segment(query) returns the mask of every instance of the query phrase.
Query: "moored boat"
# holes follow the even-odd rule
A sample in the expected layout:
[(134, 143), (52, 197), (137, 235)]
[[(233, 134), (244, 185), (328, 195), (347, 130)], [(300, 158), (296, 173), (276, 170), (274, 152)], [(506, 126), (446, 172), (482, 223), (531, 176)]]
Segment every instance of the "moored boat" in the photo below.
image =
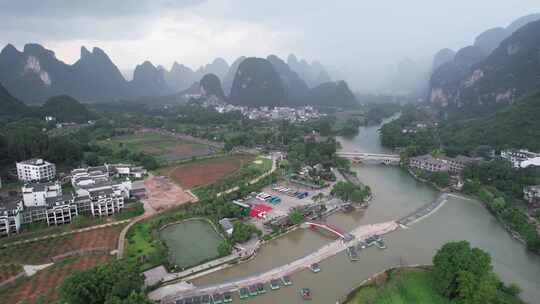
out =
[(321, 271), (321, 269), (318, 263), (314, 263), (309, 266), (309, 267), (312, 272), (317, 273)]
[(275, 279), (272, 279), (270, 282), (270, 286), (271, 290), (276, 290), (280, 288), (280, 284), (279, 280)]
[(239, 298), (242, 300), (247, 299), (249, 296), (249, 289), (246, 287), (242, 287), (244, 288), (240, 288), (239, 293)]
[(310, 289), (308, 288), (302, 288), (300, 291), (301, 295), (304, 300), (311, 300), (312, 298), (312, 294)]
[(232, 293), (230, 292), (225, 292), (223, 295), (223, 303), (229, 303), (233, 301), (232, 298)]

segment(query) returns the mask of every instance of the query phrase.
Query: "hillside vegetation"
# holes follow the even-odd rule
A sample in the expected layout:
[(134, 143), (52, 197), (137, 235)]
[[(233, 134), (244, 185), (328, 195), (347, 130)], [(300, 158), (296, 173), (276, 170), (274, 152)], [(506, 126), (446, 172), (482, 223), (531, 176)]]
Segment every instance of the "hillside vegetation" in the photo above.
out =
[(487, 117), (462, 122), (458, 122), (450, 124), (441, 128), (441, 137), (446, 146), (459, 147), (464, 151), (470, 151), (481, 145), (489, 145), (497, 149), (510, 148), (525, 148), (535, 151), (540, 150), (540, 90), (528, 96), (527, 96)]

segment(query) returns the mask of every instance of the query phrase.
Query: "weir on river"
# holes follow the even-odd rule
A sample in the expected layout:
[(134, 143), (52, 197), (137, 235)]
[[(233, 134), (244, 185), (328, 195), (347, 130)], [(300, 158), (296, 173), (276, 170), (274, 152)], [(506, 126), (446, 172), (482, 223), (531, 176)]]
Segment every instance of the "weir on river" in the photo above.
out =
[(406, 216), (398, 220), (397, 223), (403, 226), (408, 226), (413, 224), (428, 216), (434, 212), (444, 204), (448, 199), (448, 193), (442, 193), (437, 199), (430, 203), (419, 208), (413, 212)]

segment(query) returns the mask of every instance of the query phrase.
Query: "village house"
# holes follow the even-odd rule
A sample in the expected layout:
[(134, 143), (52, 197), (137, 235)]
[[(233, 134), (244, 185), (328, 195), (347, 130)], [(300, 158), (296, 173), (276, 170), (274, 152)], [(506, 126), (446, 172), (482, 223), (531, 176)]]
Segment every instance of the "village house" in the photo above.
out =
[(56, 175), (56, 168), (54, 164), (38, 158), (39, 159), (31, 159), (19, 162), (16, 163), (17, 174), (20, 181), (28, 182), (45, 181), (49, 181), (54, 179)]
[(220, 220), (219, 223), (228, 236), (231, 236), (234, 230), (234, 227), (230, 220), (228, 218), (224, 218)]
[(536, 202), (540, 203), (540, 185), (534, 185), (532, 186), (528, 186), (523, 189), (524, 197), (525, 200), (530, 203), (534, 203)]
[(524, 197), (524, 199), (528, 202), (529, 206), (529, 212), (533, 215), (538, 214), (540, 210), (540, 185), (531, 185), (533, 186), (528, 186), (523, 189)]
[(507, 150), (503, 150), (500, 154), (501, 158), (505, 159), (511, 162), (513, 167), (518, 168), (525, 168), (529, 166), (540, 166), (540, 153), (536, 153), (528, 151), (523, 149), (518, 150), (512, 149)]
[(449, 168), (448, 164), (437, 158), (434, 158), (432, 155), (429, 154), (410, 158), (409, 161), (409, 167), (415, 169), (431, 172), (448, 172)]
[(73, 193), (63, 193), (61, 185), (58, 181), (35, 183), (27, 183), (21, 187), (21, 196), (0, 201), (0, 236), (6, 236), (19, 232), (21, 225), (37, 222), (45, 222), (49, 225), (57, 225), (70, 224), (76, 215), (98, 216), (96, 217), (109, 216), (119, 213), (125, 206), (125, 201), (134, 195), (140, 197), (146, 195), (144, 187), (133, 188), (131, 178), (142, 178), (146, 172), (143, 168), (125, 164), (117, 164), (75, 169), (71, 173), (71, 183), (74, 189)]
[(430, 172), (448, 172), (452, 174), (461, 174), (466, 167), (471, 164), (480, 162), (483, 158), (473, 158), (465, 156), (459, 155), (457, 157), (453, 158), (445, 156), (439, 157), (434, 157), (429, 154), (420, 156), (409, 158), (409, 166), (410, 168), (422, 170)]
[(0, 236), (9, 236), (18, 232), (22, 223), (22, 211), (23, 207), (22, 205), (22, 201), (16, 198), (0, 198)]

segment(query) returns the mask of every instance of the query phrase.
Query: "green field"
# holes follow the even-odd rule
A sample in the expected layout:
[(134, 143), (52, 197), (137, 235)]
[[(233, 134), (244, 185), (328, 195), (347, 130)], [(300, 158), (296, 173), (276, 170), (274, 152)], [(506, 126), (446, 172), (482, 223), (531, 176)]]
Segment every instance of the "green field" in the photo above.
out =
[(432, 274), (429, 270), (411, 269), (409, 270), (395, 270), (388, 272), (388, 277), (381, 282), (373, 283), (360, 288), (346, 304), (416, 304), (420, 303), (439, 304), (449, 304), (453, 302), (445, 298), (437, 293), (434, 287)]
[(210, 155), (214, 153), (213, 149), (207, 145), (185, 141), (166, 135), (151, 133), (145, 134), (134, 134), (115, 137), (107, 140), (101, 141), (100, 144), (110, 147), (114, 151), (120, 151), (124, 149), (134, 152), (144, 152), (156, 156), (160, 161), (171, 162), (185, 160), (195, 157)]

